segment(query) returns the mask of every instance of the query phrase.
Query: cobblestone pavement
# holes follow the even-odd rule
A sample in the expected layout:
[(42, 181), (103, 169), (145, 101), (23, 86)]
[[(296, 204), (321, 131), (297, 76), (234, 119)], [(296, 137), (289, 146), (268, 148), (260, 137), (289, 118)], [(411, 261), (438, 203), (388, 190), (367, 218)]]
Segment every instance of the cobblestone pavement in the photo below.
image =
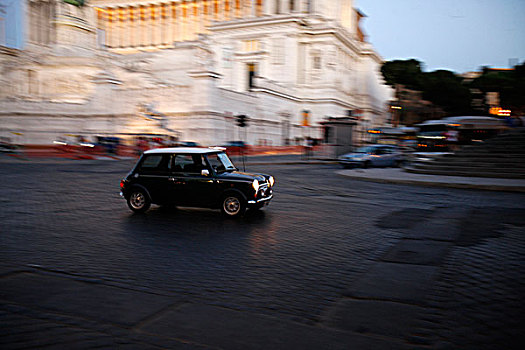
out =
[[(519, 346), (524, 291), (525, 203), (523, 194), (370, 183), (336, 176), (334, 165), (246, 165), (249, 171), (263, 171), (276, 177), (275, 199), (264, 211), (249, 213), (240, 220), (227, 220), (214, 210), (152, 208), (146, 215), (133, 215), (118, 194), (118, 182), (132, 166), (132, 161), (59, 161), (0, 161), (0, 218), (2, 225), (0, 239), (0, 347), (5, 348), (63, 347), (88, 348), (279, 348), (263, 341), (270, 339), (252, 329), (264, 328), (306, 340), (302, 347), (283, 338), (280, 348), (430, 348), (510, 349)], [(244, 330), (241, 320), (254, 325)]]

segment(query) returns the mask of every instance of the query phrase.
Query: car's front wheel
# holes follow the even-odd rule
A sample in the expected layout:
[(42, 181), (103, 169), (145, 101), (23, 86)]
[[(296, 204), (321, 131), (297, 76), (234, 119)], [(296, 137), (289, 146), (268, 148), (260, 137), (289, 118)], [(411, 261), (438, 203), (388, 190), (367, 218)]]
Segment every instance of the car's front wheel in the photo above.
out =
[(225, 196), (224, 197), (222, 203), (221, 209), (224, 215), (228, 217), (237, 217), (241, 216), (244, 212), (246, 207), (244, 200), (240, 195), (236, 194), (230, 194)]
[(147, 193), (143, 189), (137, 188), (132, 190), (127, 200), (128, 207), (134, 212), (141, 213), (147, 211), (151, 205), (151, 201)]

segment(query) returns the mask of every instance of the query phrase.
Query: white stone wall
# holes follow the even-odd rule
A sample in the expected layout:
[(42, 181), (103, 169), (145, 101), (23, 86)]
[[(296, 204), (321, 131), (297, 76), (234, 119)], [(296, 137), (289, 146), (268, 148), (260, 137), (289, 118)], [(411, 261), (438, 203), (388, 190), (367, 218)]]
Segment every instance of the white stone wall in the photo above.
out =
[[(199, 36), (199, 40), (178, 42), (168, 48), (137, 51), (119, 54), (95, 47), (95, 31), (78, 27), (57, 35), (57, 42), (44, 46), (35, 45), (13, 56), (0, 53), (1, 80), (0, 91), (0, 133), (19, 133), (18, 142), (48, 144), (65, 133), (92, 136), (99, 134), (138, 134), (151, 133), (171, 135), (208, 145), (219, 145), (229, 140), (244, 139), (251, 144), (283, 145), (287, 141), (310, 137), (322, 138), (321, 122), (327, 118), (345, 116), (348, 110), (362, 109), (368, 124), (373, 124), (385, 118), (384, 106), (389, 94), (383, 85), (378, 71), (381, 61), (371, 47), (356, 41), (340, 24), (346, 25), (343, 9), (351, 6), (352, 0), (337, 0), (337, 12), (324, 1), (314, 2), (316, 14), (312, 16), (300, 11), (291, 13), (284, 7), (288, 2), (281, 1), (281, 14), (219, 23), (209, 27), (208, 34)], [(258, 64), (254, 89), (248, 90), (248, 63)], [(235, 115), (244, 114), (249, 117), (248, 128), (242, 129), (236, 126)], [(309, 127), (302, 126), (302, 113), (305, 109), (310, 112)], [(62, 4), (58, 14), (77, 10)], [(87, 24), (94, 23), (94, 14), (84, 15)], [(157, 112), (157, 116), (147, 116), (144, 109)], [(298, 2), (302, 10), (306, 10), (306, 1)], [(319, 16), (332, 20), (323, 22)], [(266, 6), (267, 13), (274, 11)]]

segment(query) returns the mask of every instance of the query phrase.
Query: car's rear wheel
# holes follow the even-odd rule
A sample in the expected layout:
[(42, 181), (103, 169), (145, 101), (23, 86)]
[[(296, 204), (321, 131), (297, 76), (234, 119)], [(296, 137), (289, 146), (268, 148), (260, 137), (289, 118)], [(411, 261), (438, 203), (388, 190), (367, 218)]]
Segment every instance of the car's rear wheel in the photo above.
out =
[(137, 213), (142, 213), (148, 210), (151, 204), (151, 201), (147, 193), (143, 190), (139, 188), (135, 188), (137, 189), (132, 189), (130, 194), (127, 200), (128, 207), (133, 211)]
[(240, 195), (236, 194), (230, 194), (225, 196), (224, 197), (222, 203), (221, 209), (224, 215), (228, 217), (237, 217), (241, 216), (244, 212), (246, 207), (244, 200)]
[(368, 168), (369, 168), (371, 164), (370, 161), (365, 161), (363, 164), (363, 168), (367, 169)]

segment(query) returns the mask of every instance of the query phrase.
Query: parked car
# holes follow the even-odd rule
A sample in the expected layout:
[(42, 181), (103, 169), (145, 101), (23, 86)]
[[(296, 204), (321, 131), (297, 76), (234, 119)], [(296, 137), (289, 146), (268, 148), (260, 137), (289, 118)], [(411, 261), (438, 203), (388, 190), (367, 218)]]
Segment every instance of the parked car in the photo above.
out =
[(340, 163), (344, 168), (354, 166), (365, 168), (374, 167), (400, 166), (402, 164), (404, 157), (400, 148), (393, 145), (381, 145), (372, 145), (360, 147), (356, 151), (342, 155), (338, 159)]
[(176, 146), (181, 147), (200, 147), (200, 146), (197, 142), (191, 141), (177, 141), (176, 144)]
[(229, 217), (241, 216), (247, 208), (259, 209), (268, 204), (273, 197), (274, 177), (264, 174), (255, 174), (239, 172), (231, 161), (223, 148), (164, 148), (149, 150), (144, 152), (134, 167), (120, 183), (121, 196), (125, 198), (130, 209), (135, 212), (146, 212), (152, 204), (212, 208), (221, 209), (224, 214)]
[(227, 153), (230, 155), (232, 155), (247, 154), (249, 150), (249, 146), (243, 141), (227, 141), (224, 145), (220, 146), (225, 148)]
[(104, 152), (110, 154), (116, 154), (121, 142), (120, 138), (116, 137), (106, 136), (97, 136), (95, 146), (100, 149)]
[(17, 148), (17, 146), (13, 144), (9, 138), (7, 137), (0, 137), (0, 152), (5, 153), (11, 153), (16, 152)]

